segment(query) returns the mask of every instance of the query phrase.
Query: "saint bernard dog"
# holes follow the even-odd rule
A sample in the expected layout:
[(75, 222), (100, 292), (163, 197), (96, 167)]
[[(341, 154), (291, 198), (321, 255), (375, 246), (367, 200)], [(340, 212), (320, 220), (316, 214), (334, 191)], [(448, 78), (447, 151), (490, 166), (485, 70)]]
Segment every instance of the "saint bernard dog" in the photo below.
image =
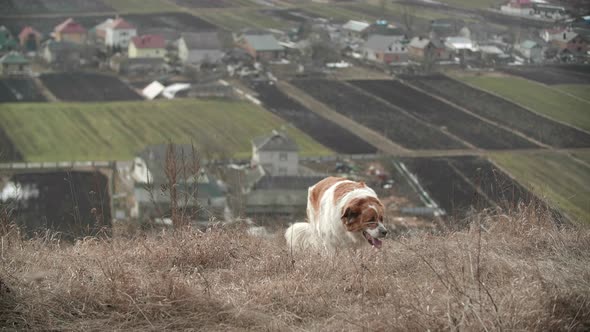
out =
[(327, 177), (308, 189), (307, 212), (308, 222), (295, 223), (286, 230), (285, 237), (289, 248), (296, 249), (304, 249), (308, 248), (323, 249), (330, 251), (341, 248), (358, 248), (362, 244), (367, 243), (376, 248), (380, 248), (382, 243), (381, 239), (389, 233), (383, 223), (384, 213), (384, 207), (374, 191), (363, 182), (357, 182), (337, 177)]

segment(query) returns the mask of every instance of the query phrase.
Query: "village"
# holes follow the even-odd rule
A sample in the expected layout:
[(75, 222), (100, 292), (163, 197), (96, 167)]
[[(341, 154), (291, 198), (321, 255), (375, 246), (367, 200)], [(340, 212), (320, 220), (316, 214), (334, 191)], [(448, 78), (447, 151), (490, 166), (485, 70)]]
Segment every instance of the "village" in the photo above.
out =
[[(488, 72), (497, 71), (533, 80), (548, 65), (547, 74), (557, 80), (570, 74), (561, 66), (582, 66), (590, 61), (590, 12), (557, 4), (524, 0), (511, 0), (499, 6), (482, 10), (482, 21), (467, 9), (455, 17), (416, 20), (414, 15), (424, 7), (444, 11), (449, 9), (423, 2), (403, 3), (396, 21), (387, 16), (374, 20), (324, 17), (295, 7), (278, 8), (271, 0), (262, 13), (290, 23), (288, 28), (246, 28), (230, 30), (185, 12), (138, 14), (45, 16), (36, 18), (12, 16), (0, 20), (0, 103), (55, 103), (142, 102), (146, 105), (164, 100), (182, 100), (198, 98), (246, 102), (265, 109), (306, 133), (336, 154), (309, 156), (282, 125), (250, 136), (245, 142), (252, 154), (236, 156), (224, 150), (223, 144), (209, 144), (211, 151), (182, 142), (162, 140), (159, 144), (146, 144), (127, 160), (90, 157), (76, 160), (28, 160), (10, 141), (9, 128), (0, 128), (0, 138), (7, 137), (0, 158), (0, 201), (11, 201), (19, 192), (45, 203), (20, 202), (17, 209), (25, 219), (37, 220), (39, 211), (52, 211), (55, 229), (65, 232), (84, 219), (86, 229), (122, 221), (138, 220), (143, 224), (172, 225), (180, 210), (194, 222), (207, 224), (221, 220), (241, 219), (253, 224), (274, 227), (305, 218), (307, 188), (327, 175), (341, 175), (365, 181), (375, 187), (384, 196), (396, 227), (432, 227), (432, 220), (473, 208), (497, 206), (506, 199), (506, 192), (489, 191), (475, 186), (468, 167), (492, 170), (492, 164), (477, 158), (485, 150), (588, 147), (588, 132), (556, 122), (546, 125), (568, 133), (560, 143), (519, 126), (518, 121), (499, 125), (501, 118), (473, 126), (498, 126), (475, 134), (434, 117), (426, 120), (406, 110), (420, 108), (399, 104), (403, 97), (393, 100), (366, 82), (397, 78), (405, 85), (394, 89), (401, 92), (410, 84), (409, 94), (427, 91), (429, 99), (436, 83), (419, 81), (441, 71)], [(362, 105), (373, 105), (372, 110), (404, 108), (391, 126), (406, 126), (435, 139), (427, 140), (380, 126), (379, 122), (391, 116), (386, 112), (363, 121), (367, 135), (355, 123), (359, 116), (342, 102), (323, 99), (341, 93), (351, 98), (350, 106), (366, 98), (366, 90), (377, 96)], [(63, 177), (80, 180), (80, 192), (94, 192), (72, 206), (66, 204), (60, 209), (52, 209), (50, 197), (69, 196), (67, 186), (59, 183)], [(416, 160), (404, 159), (419, 156), (446, 157), (436, 149), (455, 151), (462, 161), (437, 159), (442, 174), (431, 174)], [(513, 186), (511, 199), (534, 195), (505, 172), (498, 175)], [(570, 76), (587, 83), (587, 72)], [(448, 188), (458, 185), (462, 188), (449, 197)], [(432, 97), (433, 108), (444, 108), (438, 99)], [(173, 162), (177, 174), (171, 178), (169, 166)], [(64, 215), (76, 215), (58, 227)], [(444, 96), (453, 103), (453, 113), (461, 103)], [(392, 154), (402, 159), (392, 162), (386, 157)], [(348, 79), (346, 86), (330, 85)], [(476, 115), (478, 122), (488, 115)], [(174, 200), (175, 212), (168, 211)], [(507, 131), (496, 136), (494, 130)]]

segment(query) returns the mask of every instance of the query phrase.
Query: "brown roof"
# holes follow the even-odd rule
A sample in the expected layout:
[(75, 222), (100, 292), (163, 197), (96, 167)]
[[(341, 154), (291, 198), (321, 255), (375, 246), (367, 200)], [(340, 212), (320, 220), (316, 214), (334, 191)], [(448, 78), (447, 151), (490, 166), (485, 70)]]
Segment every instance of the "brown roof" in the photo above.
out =
[(85, 33), (86, 29), (76, 22), (71, 18), (69, 18), (57, 26), (54, 29), (56, 33)]
[(117, 18), (112, 22), (111, 27), (114, 29), (135, 29), (135, 26), (126, 21), (122, 18)]
[(163, 36), (159, 35), (144, 35), (140, 36), (137, 36), (132, 38), (131, 42), (133, 43), (136, 48), (165, 48), (165, 40)]

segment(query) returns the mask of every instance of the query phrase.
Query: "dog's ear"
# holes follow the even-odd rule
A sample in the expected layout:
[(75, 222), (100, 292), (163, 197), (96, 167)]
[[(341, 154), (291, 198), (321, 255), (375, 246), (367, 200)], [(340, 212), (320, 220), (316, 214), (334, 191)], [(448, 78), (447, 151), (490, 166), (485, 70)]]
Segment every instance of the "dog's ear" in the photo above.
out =
[(349, 207), (347, 207), (344, 212), (341, 218), (342, 222), (347, 226), (351, 224), (358, 215), (358, 213), (356, 213)]

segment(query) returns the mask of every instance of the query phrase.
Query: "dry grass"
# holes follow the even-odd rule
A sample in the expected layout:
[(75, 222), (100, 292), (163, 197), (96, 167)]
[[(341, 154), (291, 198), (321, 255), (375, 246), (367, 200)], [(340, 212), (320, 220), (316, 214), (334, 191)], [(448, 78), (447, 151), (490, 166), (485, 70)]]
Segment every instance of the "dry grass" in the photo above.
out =
[(332, 258), (309, 253), (292, 256), (279, 235), (265, 239), (250, 236), (239, 226), (213, 228), (203, 232), (189, 229), (180, 231), (117, 237), (109, 240), (91, 238), (72, 244), (64, 244), (50, 237), (22, 241), (13, 228), (3, 234), (0, 271), (0, 326), (31, 330), (235, 330), (402, 330), (590, 330), (590, 230), (583, 226), (557, 227), (533, 207), (527, 207), (511, 216), (480, 214), (473, 219), (468, 230), (438, 234), (421, 234), (390, 239), (379, 253), (368, 249), (357, 252), (342, 252)]

